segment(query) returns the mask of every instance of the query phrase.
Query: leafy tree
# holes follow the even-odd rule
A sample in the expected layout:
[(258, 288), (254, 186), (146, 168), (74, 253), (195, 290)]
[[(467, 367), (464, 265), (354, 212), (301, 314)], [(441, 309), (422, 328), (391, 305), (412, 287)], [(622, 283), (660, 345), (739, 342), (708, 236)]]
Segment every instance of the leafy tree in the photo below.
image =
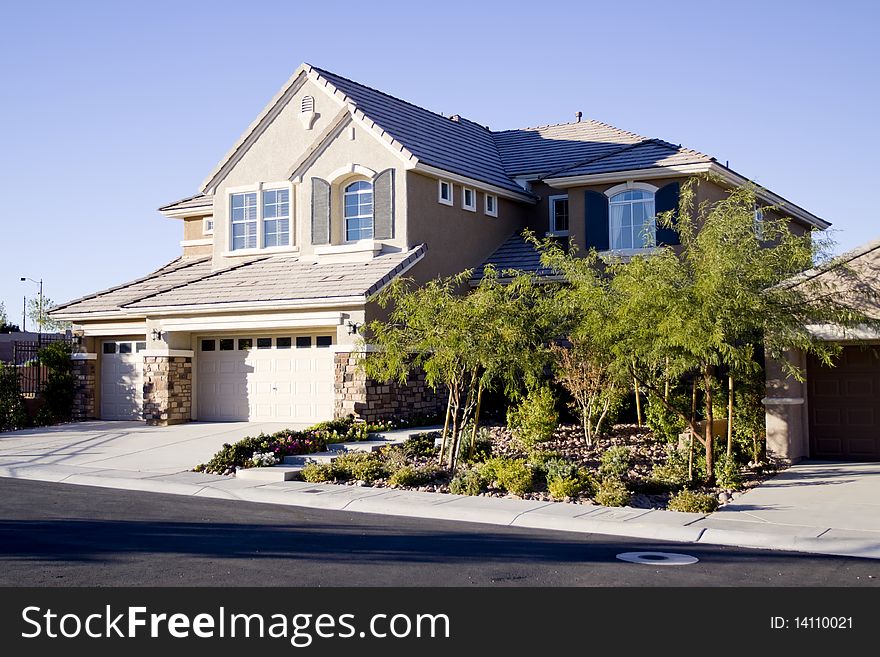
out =
[[(658, 216), (658, 225), (675, 225), (681, 238), (681, 250), (663, 246), (648, 256), (611, 260), (603, 264), (594, 252), (582, 260), (548, 241), (541, 243), (542, 259), (568, 279), (573, 290), (568, 298), (578, 307), (582, 333), (592, 331), (598, 343), (607, 349), (608, 367), (619, 375), (626, 372), (654, 399), (680, 418), (696, 434), (696, 414), (681, 401), (689, 398), (676, 388), (695, 378), (702, 392), (706, 427), (701, 439), (705, 448), (707, 481), (714, 478), (712, 419), (719, 372), (730, 372), (734, 378), (754, 380), (762, 375), (757, 355), (762, 344), (767, 356), (780, 359), (789, 373), (802, 379), (803, 373), (782, 358), (788, 349), (796, 348), (813, 353), (829, 363), (838, 347), (817, 339), (808, 328), (811, 324), (859, 325), (867, 321), (863, 315), (823, 288), (820, 279), (792, 280), (792, 276), (810, 267), (827, 249), (829, 244), (813, 235), (797, 235), (789, 230), (787, 219), (764, 219), (762, 239), (757, 238), (753, 227), (756, 192), (751, 186), (734, 189), (722, 200), (694, 205), (695, 179), (683, 185), (679, 210)], [(599, 300), (601, 322), (587, 304)]]
[(71, 327), (71, 323), (54, 319), (48, 314), (57, 304), (47, 297), (43, 296), (41, 305), (39, 296), (28, 299), (27, 306), (27, 316), (33, 323), (37, 327), (43, 332), (59, 332)]
[[(449, 395), (439, 459), (454, 468), (463, 439), (471, 453), (476, 442), (483, 394), (486, 390), (499, 388), (515, 399), (539, 383), (548, 360), (547, 345), (558, 325), (553, 316), (554, 306), (530, 276), (501, 274), (489, 267), (478, 285), (466, 294), (471, 271), (447, 278), (435, 279), (418, 288), (409, 279), (396, 279), (378, 297), (379, 306), (392, 307), (388, 321), (372, 321), (367, 328), (368, 340), (377, 347), (362, 362), (366, 374), (376, 380), (405, 383), (412, 371), (424, 370), (427, 384), (434, 389), (445, 387)], [(466, 426), (470, 435), (462, 435)]]
[(10, 323), (6, 311), (4, 302), (0, 302), (0, 333), (8, 333), (17, 332), (20, 330), (18, 326)]
[(0, 431), (7, 431), (22, 428), (26, 422), (26, 414), (20, 386), (20, 372), (16, 366), (0, 362)]
[(45, 424), (69, 420), (72, 414), (74, 394), (74, 386), (73, 367), (71, 357), (71, 347), (66, 342), (57, 341), (39, 350), (39, 361), (48, 369), (48, 377), (42, 393), (47, 405), (41, 410)]

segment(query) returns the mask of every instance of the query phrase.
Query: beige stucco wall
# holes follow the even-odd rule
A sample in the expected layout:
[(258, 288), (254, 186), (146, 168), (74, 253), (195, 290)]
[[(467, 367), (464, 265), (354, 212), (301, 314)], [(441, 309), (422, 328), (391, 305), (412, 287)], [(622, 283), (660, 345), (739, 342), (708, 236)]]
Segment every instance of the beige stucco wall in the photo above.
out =
[(407, 175), (407, 198), (409, 222), (409, 245), (427, 244), (427, 253), (408, 275), (421, 282), (440, 276), (448, 276), (479, 265), (515, 232), (525, 228), (531, 205), (498, 197), (498, 217), (492, 217), (484, 213), (484, 193), (478, 190), (476, 212), (462, 209), (461, 186), (455, 182), (453, 195), (454, 205), (448, 206), (438, 202), (438, 180), (411, 171)]
[[(275, 183), (287, 181), (290, 170), (311, 148), (344, 107), (321, 87), (307, 79), (275, 119), (216, 187), (214, 215), (215, 220), (213, 253), (216, 267), (224, 266), (237, 257), (229, 254), (228, 190), (262, 183)], [(403, 168), (403, 161), (374, 134), (349, 118), (303, 173), (301, 183), (293, 183), (291, 202), (293, 244), (304, 256), (315, 252), (311, 243), (311, 177), (319, 177), (333, 183), (331, 202), (331, 231), (335, 244), (343, 240), (341, 208), (343, 186), (357, 177), (352, 171), (352, 166), (357, 165), (376, 172), (395, 167), (395, 231), (393, 239), (384, 242), (389, 250), (406, 248), (406, 179)], [(306, 129), (300, 118), (301, 100), (304, 95), (313, 95), (318, 116), (310, 130)], [(350, 173), (337, 175), (345, 167)]]

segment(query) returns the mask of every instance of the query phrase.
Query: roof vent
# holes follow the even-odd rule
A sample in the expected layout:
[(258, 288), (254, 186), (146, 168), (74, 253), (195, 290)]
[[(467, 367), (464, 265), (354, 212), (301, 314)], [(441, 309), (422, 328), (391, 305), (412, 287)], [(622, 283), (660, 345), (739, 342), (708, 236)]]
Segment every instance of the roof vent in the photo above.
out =
[(582, 113), (581, 111), (577, 111), (575, 114), (576, 122), (581, 122), (582, 118)]
[(455, 114), (450, 116), (450, 120), (454, 121), (455, 122), (460, 122), (461, 117), (457, 114)]

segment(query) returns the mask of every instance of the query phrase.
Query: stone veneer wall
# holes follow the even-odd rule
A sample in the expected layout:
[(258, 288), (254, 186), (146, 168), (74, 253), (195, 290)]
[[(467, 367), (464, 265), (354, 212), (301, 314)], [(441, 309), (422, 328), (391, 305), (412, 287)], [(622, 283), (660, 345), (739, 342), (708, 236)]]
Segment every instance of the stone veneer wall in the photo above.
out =
[(335, 354), (335, 380), (334, 384), (335, 400), (334, 417), (343, 418), (353, 414), (357, 418), (368, 422), (393, 418), (408, 419), (421, 416), (439, 415), (445, 412), (446, 399), (442, 390), (434, 391), (426, 384), (424, 374), (415, 375), (404, 385), (393, 383), (380, 383), (367, 378), (364, 373), (358, 370), (359, 353), (354, 352), (340, 352)]
[(167, 425), (183, 423), (191, 420), (192, 400), (192, 361), (191, 357), (147, 356), (144, 359), (144, 389), (143, 412), (146, 423), (150, 425)]
[(96, 360), (74, 359), (72, 372), (74, 380), (74, 394), (72, 412), (72, 420), (79, 421), (97, 418), (96, 399)]

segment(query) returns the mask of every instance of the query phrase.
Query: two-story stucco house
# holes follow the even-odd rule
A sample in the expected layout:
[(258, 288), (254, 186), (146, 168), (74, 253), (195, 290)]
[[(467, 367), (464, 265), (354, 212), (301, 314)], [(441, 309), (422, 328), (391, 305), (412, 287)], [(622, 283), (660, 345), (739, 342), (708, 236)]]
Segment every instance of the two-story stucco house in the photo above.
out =
[[(198, 194), (160, 208), (162, 215), (182, 222), (182, 256), (149, 275), (58, 307), (53, 315), (74, 322), (82, 336), (81, 353), (77, 354), (77, 417), (144, 420), (159, 424), (198, 420), (316, 421), (353, 413), (373, 417), (398, 413), (427, 413), (437, 410), (437, 400), (417, 381), (405, 388), (365, 382), (354, 367), (358, 328), (381, 312), (371, 300), (392, 278), (405, 275), (420, 281), (479, 267), (487, 262), (541, 273), (536, 252), (519, 236), (524, 229), (571, 238), (581, 251), (591, 247), (624, 254), (678, 241), (675, 231), (656, 228), (654, 213), (677, 207), (680, 183), (692, 174), (713, 172), (722, 183), (700, 182), (697, 201), (721, 197), (725, 186), (742, 184), (746, 179), (702, 153), (587, 120), (527, 129), (495, 131), (461, 117), (436, 114), (324, 70), (302, 64), (207, 177)], [(828, 223), (764, 189), (765, 202), (781, 208), (796, 231), (826, 228)]]

